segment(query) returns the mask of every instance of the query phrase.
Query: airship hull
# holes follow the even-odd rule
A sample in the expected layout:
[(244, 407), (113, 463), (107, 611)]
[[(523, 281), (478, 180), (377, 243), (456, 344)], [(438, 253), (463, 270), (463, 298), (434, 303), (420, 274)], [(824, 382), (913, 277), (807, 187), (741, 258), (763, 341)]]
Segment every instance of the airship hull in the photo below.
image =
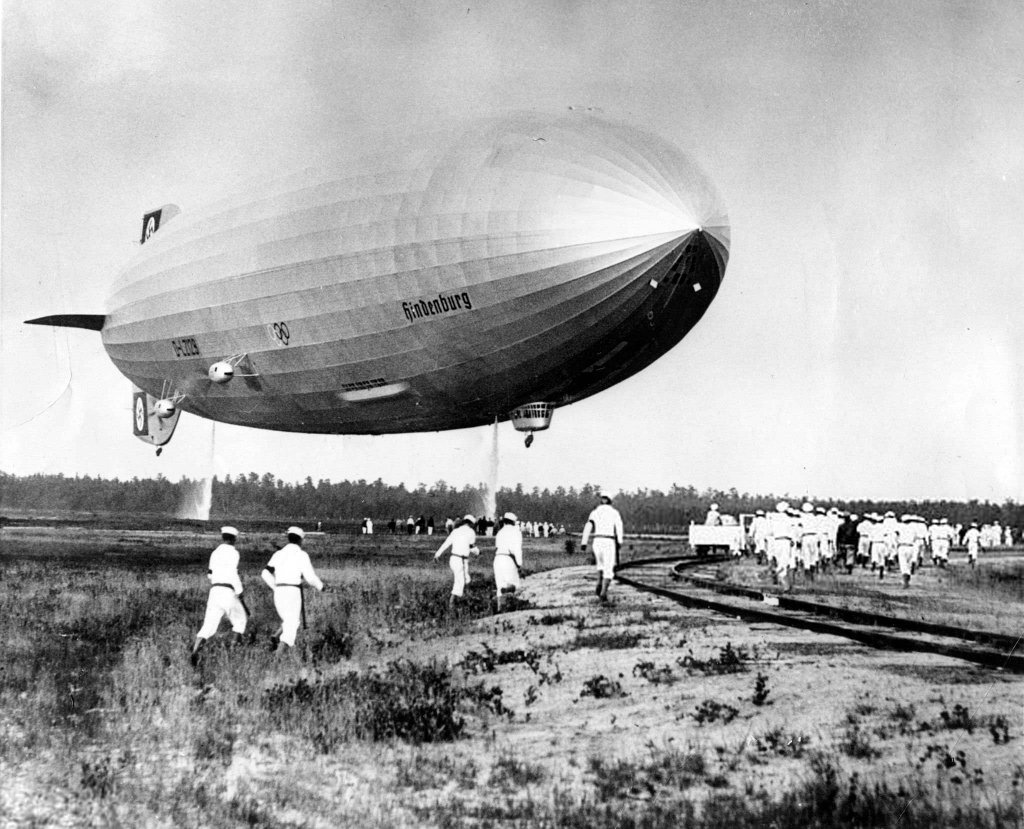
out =
[[(122, 373), (155, 397), (176, 393), (181, 409), (224, 422), (289, 431), (354, 434), (438, 430), (503, 421), (513, 407), (538, 399), (562, 405), (587, 397), (641, 370), (678, 343), (706, 311), (722, 280), (728, 256), (728, 221), (717, 194), (705, 175), (679, 150), (647, 133), (589, 118), (519, 116), (477, 123), (453, 139), (356, 164), (303, 173), (190, 216), (185, 212), (149, 238), (115, 283), (102, 332), (105, 348)], [(234, 380), (219, 385), (208, 378), (210, 364), (227, 359), (236, 366)]]

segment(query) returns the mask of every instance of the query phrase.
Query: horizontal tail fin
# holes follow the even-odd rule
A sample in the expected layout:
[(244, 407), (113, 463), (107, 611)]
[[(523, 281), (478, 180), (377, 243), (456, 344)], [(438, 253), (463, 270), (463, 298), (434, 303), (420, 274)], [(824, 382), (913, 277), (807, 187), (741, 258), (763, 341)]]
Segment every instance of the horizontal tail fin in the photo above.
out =
[(26, 321), (26, 324), (79, 328), (98, 331), (102, 330), (105, 322), (106, 316), (102, 314), (63, 314), (42, 317)]

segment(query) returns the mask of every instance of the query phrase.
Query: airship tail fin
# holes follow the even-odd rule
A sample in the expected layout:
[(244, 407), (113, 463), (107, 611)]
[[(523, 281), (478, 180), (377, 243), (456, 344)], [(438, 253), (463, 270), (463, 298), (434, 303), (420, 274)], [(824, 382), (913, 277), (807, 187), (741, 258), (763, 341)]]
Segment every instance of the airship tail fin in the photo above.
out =
[(144, 244), (153, 234), (159, 230), (161, 226), (180, 213), (180, 208), (176, 205), (172, 204), (168, 204), (146, 213), (143, 217), (142, 222), (142, 228), (139, 243)]
[(172, 439), (181, 411), (174, 406), (170, 413), (158, 407), (159, 400), (133, 384), (133, 432), (138, 439), (157, 447), (162, 447)]
[(79, 328), (98, 331), (102, 330), (105, 322), (106, 316), (102, 314), (61, 314), (42, 317), (26, 321), (26, 324)]

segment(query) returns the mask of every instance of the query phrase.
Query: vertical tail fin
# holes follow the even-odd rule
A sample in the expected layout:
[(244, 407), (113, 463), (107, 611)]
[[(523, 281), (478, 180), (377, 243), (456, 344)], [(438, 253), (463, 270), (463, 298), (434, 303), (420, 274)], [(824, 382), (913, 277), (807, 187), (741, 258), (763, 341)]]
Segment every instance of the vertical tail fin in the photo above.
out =
[(142, 223), (142, 229), (140, 239), (140, 244), (145, 244), (150, 237), (159, 230), (161, 226), (180, 213), (178, 206), (171, 204), (167, 204), (155, 210), (148, 212), (143, 216)]

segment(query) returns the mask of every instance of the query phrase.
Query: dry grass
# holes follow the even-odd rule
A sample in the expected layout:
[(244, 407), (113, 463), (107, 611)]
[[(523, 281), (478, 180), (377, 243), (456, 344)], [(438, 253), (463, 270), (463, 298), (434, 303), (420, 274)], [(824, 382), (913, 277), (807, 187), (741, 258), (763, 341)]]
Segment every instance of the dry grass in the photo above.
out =
[[(41, 534), (4, 540), (6, 562), (0, 600), (7, 633), (0, 645), (0, 812), (18, 825), (245, 826), (678, 826), (794, 827), (879, 825), (1000, 827), (1020, 824), (1019, 798), (1001, 782), (988, 782), (979, 744), (1011, 757), (1023, 734), (1019, 717), (971, 694), (951, 696), (947, 683), (912, 705), (851, 698), (836, 700), (835, 721), (849, 730), (815, 731), (794, 721), (802, 691), (782, 653), (801, 653), (798, 647), (753, 646), (695, 616), (677, 617), (669, 605), (630, 600), (621, 589), (610, 607), (596, 608), (590, 584), (558, 605), (542, 604), (514, 614), (490, 616), (489, 556), (476, 563), (465, 616), (447, 614), (448, 569), (429, 557), (441, 539), (313, 538), (309, 544), (317, 569), (338, 591), (310, 597), (310, 624), (293, 659), (274, 657), (265, 646), (276, 619), (256, 575), (273, 538), (248, 539), (241, 551), (253, 624), (247, 643), (234, 649), (215, 639), (194, 671), (186, 658), (205, 603), (205, 563), (213, 538), (173, 538), (166, 556), (158, 539), (107, 543)], [(915, 777), (872, 776), (860, 764), (900, 745)], [(572, 563), (559, 540), (529, 544), (526, 563), (534, 572)], [(761, 675), (772, 689), (766, 705), (752, 702)], [(678, 640), (684, 631), (689, 641), (671, 648), (653, 643)]]

